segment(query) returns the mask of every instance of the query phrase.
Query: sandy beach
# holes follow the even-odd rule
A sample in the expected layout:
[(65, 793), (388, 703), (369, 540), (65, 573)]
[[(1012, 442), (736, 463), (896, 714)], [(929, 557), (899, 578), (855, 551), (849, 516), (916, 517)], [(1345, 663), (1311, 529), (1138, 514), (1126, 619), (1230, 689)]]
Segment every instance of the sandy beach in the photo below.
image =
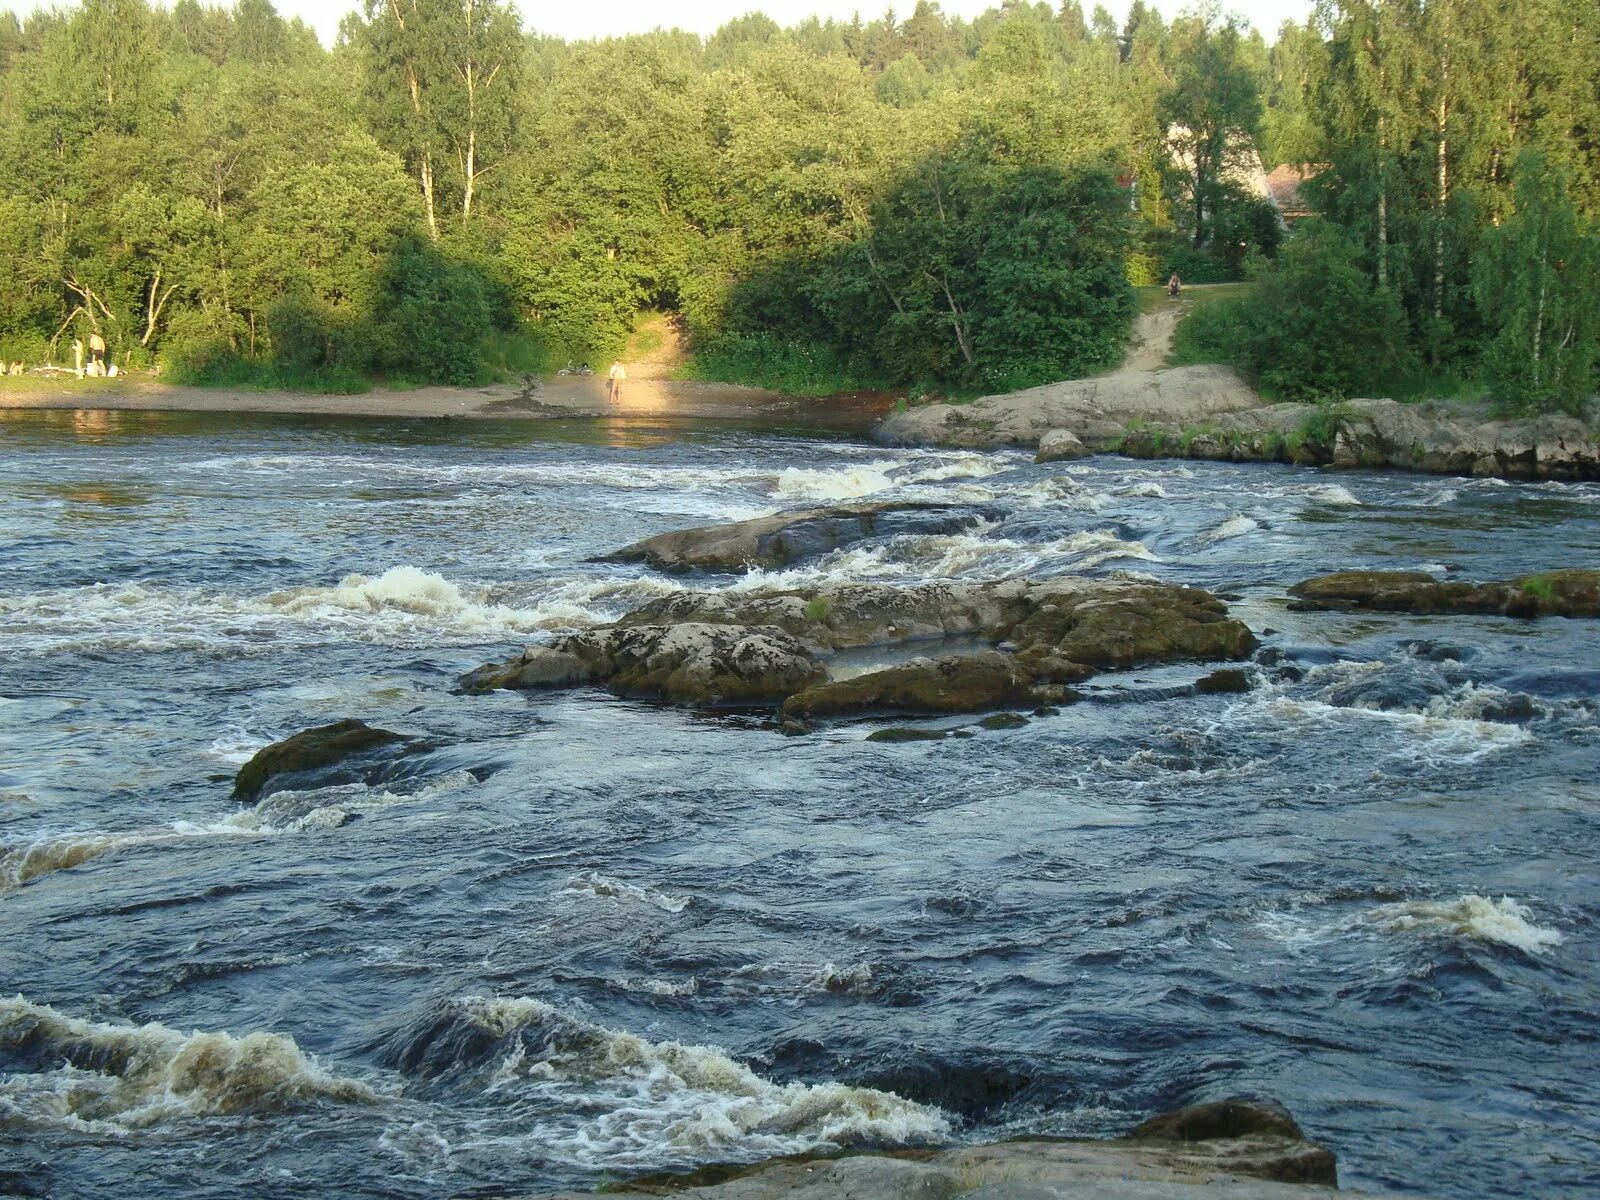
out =
[(289, 414), (407, 419), (470, 419), (515, 420), (603, 418), (681, 418), (770, 421), (822, 419), (827, 425), (866, 429), (886, 411), (893, 398), (871, 394), (823, 399), (795, 397), (738, 385), (653, 378), (630, 379), (618, 404), (607, 401), (604, 379), (596, 377), (533, 379), (478, 388), (431, 387), (337, 395), (246, 389), (185, 387), (139, 377), (108, 379), (42, 378), (0, 379), (0, 410), (99, 410)]

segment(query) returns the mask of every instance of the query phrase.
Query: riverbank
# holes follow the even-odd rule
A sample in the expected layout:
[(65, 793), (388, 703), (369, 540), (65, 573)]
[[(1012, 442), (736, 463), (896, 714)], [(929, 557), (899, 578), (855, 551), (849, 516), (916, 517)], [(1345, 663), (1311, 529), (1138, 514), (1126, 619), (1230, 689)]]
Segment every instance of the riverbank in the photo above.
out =
[(959, 405), (935, 404), (892, 414), (875, 431), (876, 440), (888, 445), (988, 449), (1037, 445), (1057, 429), (1074, 434), (1086, 452), (1112, 452), (1138, 458), (1186, 458), (1238, 462), (1275, 462), (1311, 466), (1391, 468), (1433, 473), (1517, 479), (1600, 480), (1600, 403), (1592, 403), (1584, 417), (1556, 414), (1506, 419), (1482, 403), (1440, 402), (1402, 404), (1392, 400), (1361, 399), (1326, 405), (1265, 403), (1241, 376), (1225, 366), (1199, 365), (1149, 371), (1121, 370), (1097, 378), (1063, 382)]
[(815, 424), (842, 431), (864, 431), (886, 412), (893, 398), (879, 395), (848, 395), (818, 401), (738, 385), (648, 377), (629, 380), (618, 403), (608, 401), (603, 377), (562, 377), (532, 378), (478, 388), (431, 387), (338, 395), (246, 389), (187, 387), (150, 378), (84, 379), (0, 379), (0, 410), (79, 410), (241, 413), (422, 419), (544, 420), (555, 419), (675, 418)]

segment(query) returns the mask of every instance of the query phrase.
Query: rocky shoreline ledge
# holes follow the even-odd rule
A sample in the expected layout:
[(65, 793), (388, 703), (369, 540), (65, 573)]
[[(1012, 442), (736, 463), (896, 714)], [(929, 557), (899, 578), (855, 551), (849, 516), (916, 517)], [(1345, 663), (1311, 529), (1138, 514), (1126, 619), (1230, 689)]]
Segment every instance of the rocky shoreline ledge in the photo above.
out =
[(1137, 458), (1176, 457), (1241, 462), (1256, 461), (1342, 468), (1385, 468), (1514, 479), (1600, 480), (1600, 401), (1592, 401), (1582, 417), (1554, 414), (1524, 418), (1500, 418), (1482, 403), (1411, 403), (1364, 399), (1330, 405), (1266, 404), (1235, 371), (1221, 366), (1187, 366), (1148, 372), (1120, 372), (1098, 378), (1063, 382), (961, 404), (933, 404), (891, 414), (875, 429), (874, 438), (887, 445), (985, 449), (1041, 446), (1043, 459), (1074, 457), (1081, 453), (1114, 452)]
[[(703, 1200), (985, 1200), (1179, 1200), (1199, 1194), (1223, 1200), (1298, 1200), (1338, 1194), (1334, 1153), (1307, 1138), (1289, 1113), (1276, 1103), (1234, 1098), (1192, 1106), (1149, 1119), (1121, 1138), (1099, 1141), (1033, 1138), (943, 1150), (908, 1150), (783, 1159), (749, 1166), (712, 1167), (681, 1176), (660, 1175), (605, 1189), (605, 1195), (633, 1200), (670, 1196)], [(550, 1193), (532, 1200), (579, 1200), (585, 1193)]]

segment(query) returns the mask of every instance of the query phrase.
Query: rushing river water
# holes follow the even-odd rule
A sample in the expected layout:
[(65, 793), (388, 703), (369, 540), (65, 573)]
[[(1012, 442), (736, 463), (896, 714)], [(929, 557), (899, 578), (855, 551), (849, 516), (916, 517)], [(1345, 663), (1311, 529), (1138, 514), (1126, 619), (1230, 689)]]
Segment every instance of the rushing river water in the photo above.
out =
[[(0, 430), (0, 987), (0, 1120), (0, 1185), (68, 1197), (490, 1197), (835, 1144), (987, 1140), (1029, 1132), (1109, 1135), (1156, 1109), (1245, 1091), (1277, 1097), (1340, 1156), (1344, 1183), (1458, 1197), (1600, 1195), (1600, 623), (1287, 613), (1286, 585), (1339, 566), (1405, 566), (1481, 579), (1600, 560), (1600, 488), (1102, 458), (1038, 467), (1025, 455), (893, 450), (774, 431), (585, 423), (427, 424), (63, 413), (7, 416)], [(786, 738), (756, 716), (694, 714), (595, 693), (452, 695), (458, 673), (534, 639), (606, 620), (671, 589), (1130, 570), (1227, 592), (1268, 648), (1247, 696), (1173, 696), (1191, 667), (1099, 678), (1089, 701), (1019, 727), (934, 743), (868, 743), (874, 720)], [(972, 533), (866, 543), (767, 576), (684, 578), (589, 559), (649, 533), (863, 495), (992, 504), (996, 519)], [(269, 740), (347, 715), (434, 740), (410, 777), (233, 803), (231, 774)]]

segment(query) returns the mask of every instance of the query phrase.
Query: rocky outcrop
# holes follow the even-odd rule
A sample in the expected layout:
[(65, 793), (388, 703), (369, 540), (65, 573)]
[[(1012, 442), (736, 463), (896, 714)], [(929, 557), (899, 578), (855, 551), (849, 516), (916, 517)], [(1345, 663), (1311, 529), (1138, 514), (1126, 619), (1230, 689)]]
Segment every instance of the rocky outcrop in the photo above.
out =
[(963, 404), (939, 404), (914, 407), (886, 418), (874, 432), (878, 440), (890, 445), (938, 445), (982, 449), (1016, 445), (1036, 445), (1049, 430), (1069, 430), (1090, 449), (1106, 449), (1133, 424), (1173, 421), (1193, 426), (1225, 413), (1260, 407), (1261, 399), (1237, 373), (1227, 367), (1204, 365), (1145, 372), (1117, 372), (1096, 378), (1061, 382)]
[(482, 691), (498, 688), (551, 688), (594, 682), (626, 697), (658, 699), (689, 706), (756, 706), (773, 704), (826, 678), (823, 667), (811, 650), (790, 634), (771, 625), (744, 626), (689, 622), (606, 627), (564, 637), (553, 647), (531, 646), (506, 663), (485, 665), (462, 678), (463, 690)]
[(807, 589), (763, 592), (684, 592), (653, 600), (618, 622), (624, 625), (694, 621), (745, 626), (770, 625), (786, 630), (825, 651), (883, 645), (981, 633), (1004, 623), (1008, 599), (994, 586), (966, 584), (927, 584), (906, 586), (871, 583), (847, 583)]
[[(1226, 606), (1204, 590), (1120, 577), (1070, 577), (980, 584), (845, 584), (782, 591), (677, 593), (649, 603), (610, 627), (574, 634), (464, 675), (462, 689), (541, 688), (597, 683), (621, 694), (689, 704), (784, 704), (783, 716), (792, 721), (884, 709), (924, 713), (957, 713), (1071, 700), (1067, 686), (1103, 671), (1182, 661), (1233, 661), (1248, 657), (1257, 642), (1247, 627), (1228, 616)], [(953, 638), (983, 641), (984, 647), (895, 662), (853, 677), (830, 678), (826, 659), (839, 649), (906, 647)]]
[(1422, 614), (1486, 614), (1528, 618), (1548, 616), (1600, 617), (1600, 570), (1562, 569), (1500, 581), (1481, 583), (1442, 580), (1421, 572), (1359, 570), (1334, 573), (1302, 581), (1290, 589), (1290, 608), (1301, 611), (1364, 610)]
[(239, 770), (232, 795), (235, 800), (250, 802), (276, 791), (359, 782), (371, 782), (398, 755), (415, 746), (414, 740), (395, 732), (372, 727), (359, 720), (347, 719), (328, 725), (307, 729), (262, 749)]
[(637, 542), (606, 557), (611, 561), (642, 561), (662, 571), (702, 570), (733, 571), (781, 566), (865, 539), (903, 534), (952, 534), (972, 529), (992, 514), (975, 507), (921, 503), (876, 503), (802, 509), (735, 523), (668, 532)]
[(1308, 1141), (1292, 1115), (1280, 1104), (1236, 1097), (1221, 1101), (1197, 1104), (1148, 1119), (1126, 1135), (1126, 1141), (1172, 1143), (1188, 1148), (1205, 1146), (1203, 1153), (1211, 1162), (1234, 1160), (1233, 1172), (1295, 1183), (1337, 1185), (1336, 1162), (1331, 1150)]
[(1506, 419), (1482, 403), (1452, 402), (1406, 404), (1384, 399), (1358, 399), (1331, 405), (1264, 404), (1241, 380), (1223, 367), (1188, 367), (1144, 373), (1125, 372), (982, 399), (966, 405), (930, 405), (891, 415), (876, 430), (877, 439), (895, 445), (942, 445), (981, 449), (1036, 444), (1045, 462), (1045, 439), (1066, 431), (1093, 452), (1116, 452), (1139, 458), (1175, 457), (1233, 461), (1271, 461), (1335, 467), (1393, 468), (1435, 473), (1529, 479), (1600, 480), (1600, 401), (1592, 401), (1582, 416), (1556, 414)]
[(1044, 463), (1075, 460), (1085, 457), (1092, 453), (1077, 436), (1068, 429), (1054, 429), (1045, 433), (1040, 439), (1035, 459), (1036, 463)]
[(1059, 703), (1068, 697), (1064, 688), (1044, 682), (1012, 655), (989, 652), (946, 656), (935, 659), (921, 658), (844, 680), (826, 682), (787, 698), (781, 710), (784, 719), (797, 721), (875, 711), (894, 711), (937, 714), (978, 712), (1020, 704)]
[[(707, 1200), (999, 1200), (1173, 1200), (1189, 1194), (1220, 1200), (1305, 1200), (1335, 1185), (1335, 1160), (1330, 1150), (1307, 1140), (1293, 1119), (1279, 1105), (1230, 1100), (1156, 1118), (1125, 1138), (1107, 1141), (1029, 1139), (937, 1151), (900, 1151), (829, 1158), (791, 1158), (750, 1166), (711, 1167), (687, 1176), (654, 1176), (629, 1185), (609, 1185), (606, 1194), (630, 1200), (670, 1196)], [(564, 1192), (545, 1200), (577, 1200), (577, 1193)]]

